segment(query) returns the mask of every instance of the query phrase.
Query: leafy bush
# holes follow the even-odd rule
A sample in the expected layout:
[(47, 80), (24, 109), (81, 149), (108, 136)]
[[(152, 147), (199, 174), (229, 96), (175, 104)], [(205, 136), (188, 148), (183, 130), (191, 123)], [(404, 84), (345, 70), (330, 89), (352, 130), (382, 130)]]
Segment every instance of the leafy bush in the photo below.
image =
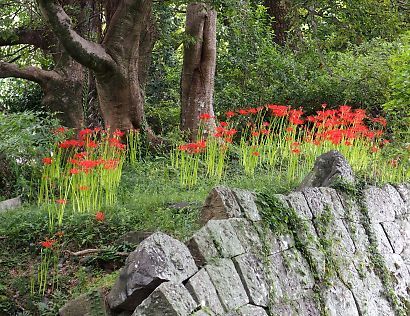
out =
[(34, 189), (29, 187), (39, 174), (40, 158), (53, 141), (53, 130), (58, 126), (58, 120), (42, 112), (35, 112), (27, 111), (18, 113), (0, 113), (0, 153), (3, 158), (2, 160), (7, 169), (0, 172), (8, 172), (11, 176), (3, 180), (5, 187), (10, 188), (5, 192), (0, 191), (0, 195), (7, 197), (17, 194), (22, 194), (27, 195)]
[(1, 81), (6, 84), (2, 84), (2, 88), (0, 91), (0, 109), (9, 112), (18, 112), (30, 110), (31, 111), (43, 111), (45, 110), (41, 102), (42, 101), (43, 93), (39, 85), (25, 80), (19, 79), (2, 79)]
[(397, 54), (393, 55), (390, 61), (390, 64), (392, 68), (392, 75), (390, 83), (391, 88), (390, 99), (389, 101), (385, 103), (383, 107), (392, 123), (396, 136), (405, 142), (410, 142), (410, 134), (409, 130), (410, 122), (410, 30), (403, 37), (403, 44)]
[(227, 14), (226, 19), (219, 22), (218, 37), (217, 74), (215, 84), (215, 99), (216, 111), (223, 112), (233, 108), (248, 107), (270, 103), (292, 104), (296, 107), (303, 106), (307, 112), (317, 109), (317, 105), (327, 102), (331, 107), (347, 103), (355, 108), (365, 109), (374, 114), (378, 114), (382, 108), (382, 104), (386, 102), (389, 91), (388, 83), (390, 79), (391, 71), (388, 58), (398, 50), (398, 42), (390, 43), (381, 39), (375, 39), (356, 46), (352, 45), (344, 51), (334, 52), (319, 51), (313, 45), (297, 52), (273, 45), (272, 40), (273, 34), (267, 22), (266, 12), (262, 6), (255, 9), (248, 9), (240, 12), (241, 16)]

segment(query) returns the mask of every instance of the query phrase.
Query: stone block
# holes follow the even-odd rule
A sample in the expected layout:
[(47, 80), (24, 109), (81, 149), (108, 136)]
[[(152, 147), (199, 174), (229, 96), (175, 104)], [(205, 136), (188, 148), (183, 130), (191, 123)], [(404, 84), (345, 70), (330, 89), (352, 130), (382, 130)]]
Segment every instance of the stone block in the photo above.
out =
[(267, 307), (269, 303), (270, 286), (267, 271), (264, 271), (268, 268), (269, 264), (264, 264), (261, 259), (252, 254), (244, 254), (233, 258), (236, 269), (239, 274), (248, 296), (251, 304), (260, 306)]
[(239, 189), (233, 189), (234, 196), (235, 196), (244, 216), (249, 220), (252, 221), (260, 221), (261, 219), (258, 208), (256, 202), (256, 194), (253, 192), (245, 190)]
[(307, 219), (311, 220), (313, 216), (308, 204), (303, 193), (301, 192), (295, 191), (297, 192), (292, 192), (286, 196), (286, 200), (288, 201), (290, 207), (296, 211), (298, 215), (299, 216), (303, 219)]
[(235, 256), (239, 255), (245, 252), (236, 234), (235, 230), (231, 225), (229, 220), (210, 220), (206, 225), (213, 240), (214, 244), (218, 251), (221, 257), (226, 258), (231, 258)]
[(282, 292), (282, 297), (292, 300), (299, 299), (311, 291), (314, 285), (314, 279), (308, 264), (301, 254), (297, 250), (292, 248), (286, 251), (270, 256), (269, 258), (271, 266), (271, 274), (275, 276), (279, 281)]
[[(396, 222), (387, 222), (381, 223), (382, 226), (391, 246), (392, 246), (394, 253), (399, 254), (401, 254), (405, 246), (406, 242), (404, 238), (406, 231), (402, 229), (401, 225), (400, 225), (397, 220)], [(405, 221), (401, 221), (402, 223), (403, 224), (408, 226), (407, 228), (409, 231), (409, 235), (410, 233), (410, 227), (409, 222)], [(410, 239), (408, 239), (408, 242), (410, 242)]]
[(302, 191), (306, 199), (308, 205), (311, 211), (314, 218), (318, 217), (327, 209), (332, 213), (335, 218), (344, 218), (345, 216), (343, 206), (339, 197), (336, 191), (331, 188), (327, 188), (322, 187), (318, 188), (307, 188)]
[(364, 201), (366, 204), (370, 220), (375, 223), (388, 222), (393, 222), (395, 219), (395, 204), (392, 199), (384, 189), (376, 187), (370, 187), (364, 190)]
[(233, 310), (238, 308), (249, 303), (249, 299), (243, 286), (240, 277), (237, 272), (235, 268), (234, 263), (229, 259), (220, 259), (214, 263), (206, 265), (205, 267), (214, 286), (225, 311)]
[(185, 286), (193, 297), (197, 304), (213, 312), (218, 315), (221, 315), (224, 311), (214, 286), (206, 270), (204, 268), (199, 270), (195, 275), (190, 278)]
[(351, 291), (338, 279), (332, 279), (332, 285), (325, 290), (324, 294), (324, 299), (328, 315), (335, 316), (347, 316), (345, 315), (354, 316), (359, 316), (359, 312), (357, 309), (354, 298)]
[(171, 281), (177, 283), (183, 282), (197, 272), (197, 268), (193, 259), (187, 247), (179, 241), (163, 233), (158, 232), (153, 234), (138, 245), (138, 247), (128, 257), (118, 279), (109, 294), (107, 299), (111, 309), (118, 310), (128, 310), (132, 311), (160, 284), (165, 281)]
[(219, 186), (212, 189), (212, 190), (206, 199), (205, 204), (203, 208), (201, 213), (200, 220), (203, 225), (207, 223), (210, 219), (226, 219), (231, 218), (242, 217), (241, 209), (231, 189), (223, 186)]
[(234, 311), (229, 312), (226, 316), (268, 316), (264, 308), (248, 304), (239, 308)]
[(214, 244), (213, 239), (208, 229), (208, 226), (203, 226), (200, 230), (195, 233), (188, 242), (188, 247), (194, 259), (197, 266), (203, 266), (207, 262), (214, 259), (219, 257), (219, 253), (217, 249)]
[(263, 246), (258, 233), (256, 227), (262, 224), (258, 222), (253, 223), (245, 219), (236, 218), (234, 219), (229, 219), (230, 224), (235, 229), (236, 235), (240, 242), (245, 252), (250, 253), (262, 254)]
[(156, 288), (141, 304), (137, 306), (132, 316), (186, 316), (191, 314), (196, 309), (197, 305), (185, 287), (181, 284), (170, 282), (165, 282)]

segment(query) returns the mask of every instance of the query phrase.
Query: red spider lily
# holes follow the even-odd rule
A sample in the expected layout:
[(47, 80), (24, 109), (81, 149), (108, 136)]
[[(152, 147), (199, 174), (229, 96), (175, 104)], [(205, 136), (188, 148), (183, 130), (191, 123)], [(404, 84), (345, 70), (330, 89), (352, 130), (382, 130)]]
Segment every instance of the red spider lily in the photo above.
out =
[(62, 142), (58, 145), (61, 148), (80, 147), (84, 146), (84, 142), (79, 140), (75, 140), (74, 139), (70, 140), (66, 140)]
[(248, 108), (248, 113), (253, 114), (257, 114), (258, 113), (258, 109), (256, 108), (250, 108), (249, 110)]
[(55, 135), (62, 134), (66, 132), (68, 130), (64, 127), (60, 127), (56, 129), (53, 131), (54, 136)]
[(260, 133), (261, 131), (261, 134), (266, 135), (267, 135), (271, 132), (270, 131), (265, 129), (261, 129)]
[(53, 160), (51, 157), (44, 157), (42, 160), (42, 161), (44, 165), (48, 165), (52, 164)]
[(264, 123), (263, 121), (263, 126), (267, 127), (268, 125), (269, 127), (270, 123), (265, 121)]
[(287, 126), (286, 131), (290, 133), (293, 132), (294, 132), (294, 127), (288, 127)]
[(294, 109), (289, 111), (289, 122), (294, 125), (299, 125), (304, 123), (304, 120), (300, 118), (303, 114), (303, 110), (302, 109), (296, 110)]
[(83, 159), (89, 154), (86, 152), (82, 152), (74, 154), (74, 158), (77, 159)]
[(378, 152), (379, 151), (379, 147), (375, 146), (372, 146), (370, 149), (371, 152), (374, 153)]
[(348, 141), (347, 139), (344, 143), (344, 145), (348, 146), (352, 146), (352, 142)]
[(253, 137), (258, 137), (260, 134), (260, 132), (256, 131), (254, 131), (251, 133)]
[(115, 147), (122, 150), (123, 149), (125, 149), (125, 144), (122, 144), (120, 140), (116, 138), (110, 138), (109, 141), (111, 147)]
[(119, 160), (118, 159), (114, 159), (112, 160), (108, 160), (103, 163), (103, 168), (107, 170), (112, 170), (117, 168), (119, 164)]
[(80, 161), (76, 164), (82, 167), (87, 169), (91, 169), (96, 167), (102, 163), (102, 161), (100, 160), (84, 160)]
[(88, 128), (84, 129), (79, 131), (79, 138), (81, 139), (83, 139), (86, 138), (84, 137), (93, 133), (93, 130), (92, 130)]
[(86, 147), (89, 148), (97, 148), (98, 146), (99, 145), (95, 142), (90, 140), (91, 141), (86, 142)]
[(81, 171), (79, 169), (75, 168), (71, 168), (69, 172), (70, 172), (71, 175), (79, 174)]
[(43, 248), (52, 249), (53, 246), (57, 241), (53, 239), (48, 239), (39, 243)]
[(398, 159), (393, 159), (389, 161), (390, 165), (393, 167), (398, 167), (398, 161), (399, 163)]
[(95, 219), (100, 222), (103, 222), (105, 219), (105, 214), (102, 212), (100, 211), (95, 214)]
[(114, 137), (121, 137), (125, 135), (125, 133), (118, 129), (117, 128), (113, 134)]
[(208, 113), (204, 113), (199, 116), (200, 120), (209, 120), (215, 117), (212, 116)]
[(228, 125), (228, 123), (226, 122), (222, 122), (224, 121), (220, 122), (220, 126), (223, 127), (227, 127)]
[(79, 162), (79, 160), (71, 158), (68, 159), (69, 163), (70, 163), (74, 165), (77, 165)]
[(181, 145), (177, 148), (181, 151), (185, 151), (190, 154), (197, 154), (201, 152), (205, 147), (206, 149), (206, 142), (202, 140), (195, 143), (189, 143)]
[(257, 157), (261, 154), (259, 152), (255, 151), (256, 152), (252, 152), (252, 155), (256, 157)]
[(287, 115), (288, 113), (288, 108), (287, 106), (279, 105), (271, 104), (273, 105), (267, 105), (268, 109), (270, 109), (273, 115), (277, 117), (283, 117)]
[(89, 188), (89, 186), (80, 186), (79, 189), (81, 191), (87, 191)]
[(67, 203), (67, 200), (65, 199), (57, 199), (56, 202), (58, 204), (63, 205)]
[(295, 148), (293, 148), (292, 147), (291, 152), (295, 154), (299, 154), (301, 151), (299, 147)]
[(323, 103), (322, 105), (321, 103), (321, 106), (324, 110), (327, 106), (327, 103)]
[(387, 124), (387, 122), (385, 118), (381, 117), (377, 117), (377, 118), (372, 119), (373, 122), (378, 123), (385, 127)]
[(235, 112), (231, 111), (229, 111), (224, 114), (227, 116), (225, 117), (230, 118), (236, 115)]
[(238, 112), (240, 115), (245, 115), (249, 114), (248, 110), (244, 109), (239, 109)]

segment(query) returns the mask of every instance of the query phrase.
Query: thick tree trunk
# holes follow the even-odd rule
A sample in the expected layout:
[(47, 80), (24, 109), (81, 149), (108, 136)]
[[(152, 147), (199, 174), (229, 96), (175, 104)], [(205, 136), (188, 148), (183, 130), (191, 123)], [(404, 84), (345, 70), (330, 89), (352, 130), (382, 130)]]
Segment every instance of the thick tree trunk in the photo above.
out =
[(188, 5), (186, 19), (186, 34), (190, 40), (185, 43), (184, 48), (184, 55), (183, 68), (181, 82), (181, 130), (185, 131), (189, 131), (191, 140), (195, 140), (201, 123), (200, 116), (207, 113), (211, 118), (202, 121), (205, 133), (211, 133), (215, 130), (215, 125), (213, 105), (214, 83), (216, 60), (216, 11), (212, 9), (207, 5), (203, 3), (193, 3)]
[[(89, 41), (79, 35), (73, 28), (70, 20), (61, 6), (54, 1), (46, 0), (37, 0), (43, 14), (46, 18), (67, 52), (77, 61), (94, 72), (100, 107), (105, 124), (111, 128), (124, 130), (134, 128), (141, 128), (150, 132), (145, 120), (143, 91), (141, 87), (140, 76), (143, 81), (146, 74), (140, 73), (141, 67), (146, 64), (143, 60), (152, 48), (152, 41), (147, 39), (151, 36), (143, 36), (149, 30), (148, 25), (152, 12), (152, 0), (109, 1), (110, 5), (118, 5), (114, 13), (112, 7), (106, 9), (110, 12), (109, 23), (103, 42), (99, 44)], [(144, 51), (144, 56), (140, 55)]]
[(54, 80), (50, 80), (43, 83), (41, 85), (44, 95), (42, 102), (49, 109), (54, 112), (57, 112), (57, 118), (61, 121), (62, 125), (71, 128), (80, 129), (85, 126), (85, 119), (83, 105), (83, 87), (85, 82), (84, 79), (84, 67), (77, 63), (72, 61), (70, 69), (65, 69), (64, 74), (61, 69), (57, 69), (60, 76)]
[(265, 6), (269, 15), (272, 19), (272, 28), (275, 34), (274, 42), (281, 46), (285, 46), (287, 41), (287, 35), (290, 28), (290, 23), (288, 15), (289, 11), (289, 0), (265, 0)]

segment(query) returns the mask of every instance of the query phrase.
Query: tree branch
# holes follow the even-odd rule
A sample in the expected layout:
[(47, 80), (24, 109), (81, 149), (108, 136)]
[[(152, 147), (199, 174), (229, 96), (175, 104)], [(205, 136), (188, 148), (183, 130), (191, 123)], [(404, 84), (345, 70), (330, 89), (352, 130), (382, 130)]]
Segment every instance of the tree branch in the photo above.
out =
[(103, 72), (114, 67), (114, 61), (101, 45), (95, 43), (87, 40), (82, 37), (74, 30), (70, 19), (64, 10), (60, 5), (56, 4), (54, 0), (36, 0), (39, 6), (43, 15), (60, 41), (71, 57), (81, 64), (97, 72)]
[(47, 50), (52, 43), (49, 35), (47, 31), (42, 29), (26, 29), (20, 28), (22, 29), (16, 29), (12, 31), (4, 31), (0, 32), (0, 46), (9, 46), (23, 44), (29, 44), (42, 49)]
[(11, 77), (24, 79), (35, 82), (41, 84), (48, 80), (55, 79), (60, 76), (54, 71), (48, 71), (35, 67), (31, 66), (23, 68), (19, 68), (16, 64), (9, 63), (0, 61), (0, 78), (7, 78)]

